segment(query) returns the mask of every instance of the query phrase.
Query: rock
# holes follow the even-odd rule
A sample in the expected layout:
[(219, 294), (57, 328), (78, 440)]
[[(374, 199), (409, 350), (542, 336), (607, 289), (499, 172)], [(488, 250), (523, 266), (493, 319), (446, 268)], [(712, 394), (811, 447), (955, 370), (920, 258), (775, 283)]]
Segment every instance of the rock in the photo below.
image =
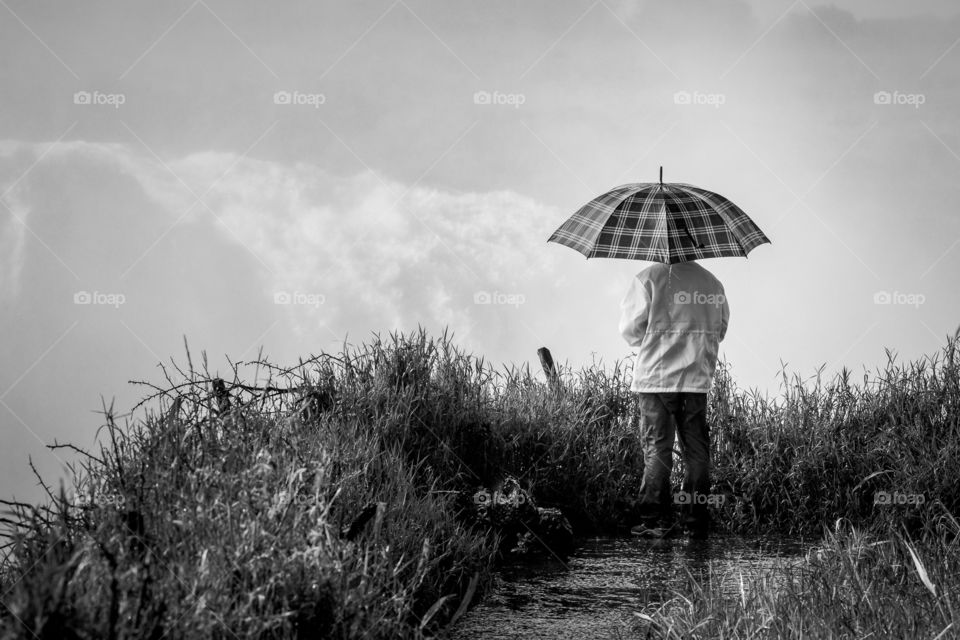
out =
[(491, 490), (481, 487), (472, 494), (469, 501), (459, 498), (461, 512), (471, 524), (497, 532), (501, 538), (500, 553), (520, 555), (543, 552), (565, 557), (573, 550), (573, 530), (568, 520), (559, 509), (538, 507), (529, 493), (522, 488), (518, 480), (508, 476), (497, 489)]
[(560, 510), (555, 508), (538, 508), (539, 519), (537, 533), (542, 545), (546, 546), (548, 550), (562, 557), (569, 555), (574, 550), (574, 537), (572, 525)]
[(522, 489), (518, 481), (512, 477), (508, 477), (499, 488), (492, 491), (480, 490), (475, 496), (482, 519), (488, 520), (491, 525), (500, 529), (523, 528), (523, 524), (533, 526), (539, 519), (535, 503), (529, 493)]
[(543, 553), (565, 559), (574, 550), (574, 539), (572, 526), (559, 509), (551, 508), (537, 508), (539, 519), (534, 527), (520, 535), (515, 548), (510, 552), (522, 555), (536, 553)]

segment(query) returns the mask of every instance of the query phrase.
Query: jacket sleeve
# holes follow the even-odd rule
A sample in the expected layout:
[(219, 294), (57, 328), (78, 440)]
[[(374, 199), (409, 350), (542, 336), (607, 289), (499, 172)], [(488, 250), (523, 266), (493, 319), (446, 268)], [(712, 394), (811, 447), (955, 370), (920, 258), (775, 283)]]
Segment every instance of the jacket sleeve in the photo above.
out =
[(650, 302), (646, 288), (640, 278), (634, 278), (626, 296), (621, 303), (621, 317), (619, 325), (619, 331), (630, 347), (640, 346), (647, 330), (649, 307)]
[(724, 291), (723, 295), (723, 299), (720, 334), (719, 335), (719, 341), (723, 341), (726, 334), (729, 322), (729, 305)]

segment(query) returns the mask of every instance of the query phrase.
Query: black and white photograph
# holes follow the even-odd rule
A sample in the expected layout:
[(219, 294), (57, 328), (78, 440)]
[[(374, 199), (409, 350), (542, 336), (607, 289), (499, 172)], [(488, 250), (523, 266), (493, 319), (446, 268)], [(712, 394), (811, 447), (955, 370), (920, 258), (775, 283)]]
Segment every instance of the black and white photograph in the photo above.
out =
[(0, 640), (355, 639), (740, 639), (949, 640), (960, 635), (960, 7), (954, 0), (136, 0), (0, 0)]

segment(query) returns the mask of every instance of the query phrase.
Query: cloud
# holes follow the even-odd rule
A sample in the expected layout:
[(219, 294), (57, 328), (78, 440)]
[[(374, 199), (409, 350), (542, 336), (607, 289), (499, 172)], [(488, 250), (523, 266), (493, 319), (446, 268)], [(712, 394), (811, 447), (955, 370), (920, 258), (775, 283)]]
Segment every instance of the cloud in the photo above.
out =
[[(166, 217), (165, 225), (191, 225), (197, 235), (210, 233), (240, 248), (263, 276), (260, 285), (263, 304), (272, 304), (277, 294), (295, 296), (287, 311), (294, 330), (300, 334), (314, 333), (319, 322), (339, 336), (347, 331), (453, 325), (463, 337), (475, 325), (473, 293), (482, 290), (516, 291), (542, 286), (555, 270), (555, 253), (543, 251), (546, 236), (558, 220), (558, 211), (511, 191), (457, 192), (423, 185), (407, 185), (371, 171), (339, 177), (309, 163), (289, 165), (219, 152), (203, 152), (163, 161), (125, 145), (80, 141), (48, 146), (7, 141), (1, 148), (7, 158), (16, 154), (23, 163), (46, 152), (45, 163), (69, 158), (112, 168), (134, 179)], [(17, 291), (18, 266), (23, 260), (23, 230), (10, 221), (0, 238), (9, 266), (3, 290), (10, 296)], [(151, 229), (145, 228), (140, 242), (147, 250), (140, 263), (150, 262)]]
[(19, 198), (20, 193), (16, 186), (6, 187), (7, 191), (0, 200), (5, 210), (0, 212), (8, 215), (0, 219), (0, 300), (13, 299), (19, 295), (21, 274), (25, 256), (25, 249), (27, 229), (23, 223), (28, 218), (29, 212), (26, 206)]

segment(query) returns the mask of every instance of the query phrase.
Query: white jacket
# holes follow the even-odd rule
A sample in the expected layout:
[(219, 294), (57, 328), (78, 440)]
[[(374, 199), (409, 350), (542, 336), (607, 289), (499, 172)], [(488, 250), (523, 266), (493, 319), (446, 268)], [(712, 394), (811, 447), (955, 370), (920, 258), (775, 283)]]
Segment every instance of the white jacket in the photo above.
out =
[(638, 347), (633, 373), (632, 392), (689, 392), (706, 393), (711, 387), (716, 366), (719, 344), (725, 336), (729, 317), (729, 309), (722, 285), (716, 277), (696, 262), (685, 262), (672, 265), (657, 263), (638, 273), (621, 305), (620, 332), (631, 347)]

